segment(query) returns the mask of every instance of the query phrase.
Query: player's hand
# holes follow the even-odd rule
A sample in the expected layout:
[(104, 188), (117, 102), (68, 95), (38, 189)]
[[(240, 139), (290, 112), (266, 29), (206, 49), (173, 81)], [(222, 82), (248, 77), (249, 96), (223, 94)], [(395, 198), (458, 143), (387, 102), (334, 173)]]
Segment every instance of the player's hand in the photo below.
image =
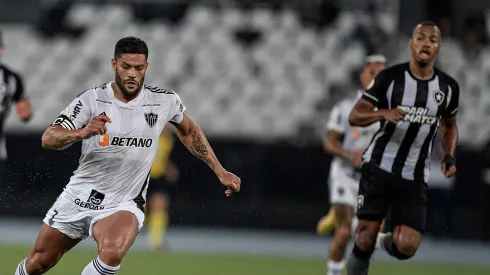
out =
[(398, 124), (397, 123), (405, 118), (405, 111), (400, 108), (393, 108), (395, 109), (385, 110), (385, 112), (383, 114), (384, 120), (388, 121), (394, 124)]
[(110, 118), (104, 115), (100, 115), (92, 118), (89, 122), (82, 130), (79, 136), (83, 139), (89, 138), (95, 135), (102, 135), (106, 133), (107, 129), (105, 125), (108, 121), (110, 123), (112, 122)]
[(357, 168), (361, 168), (363, 161), (363, 151), (357, 151), (359, 152), (354, 152), (352, 159), (352, 161), (353, 165)]
[(443, 159), (441, 163), (441, 170), (445, 177), (447, 179), (451, 177), (455, 174), (457, 169), (456, 168), (454, 160), (450, 155), (446, 155)]
[(231, 196), (234, 192), (238, 192), (240, 191), (241, 179), (237, 176), (227, 171), (225, 171), (219, 175), (219, 179), (222, 184), (227, 187), (227, 191), (226, 189), (225, 194), (227, 196)]

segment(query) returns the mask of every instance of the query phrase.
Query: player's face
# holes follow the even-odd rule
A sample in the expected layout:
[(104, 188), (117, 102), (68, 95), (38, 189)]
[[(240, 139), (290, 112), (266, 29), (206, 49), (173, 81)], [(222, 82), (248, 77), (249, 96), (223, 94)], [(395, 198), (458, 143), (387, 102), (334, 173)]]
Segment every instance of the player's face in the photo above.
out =
[(385, 64), (383, 63), (369, 63), (369, 64), (365, 66), (364, 70), (361, 73), (361, 74), (360, 78), (363, 89), (366, 89), (369, 84), (379, 73), (380, 72), (385, 69)]
[(433, 61), (438, 53), (440, 49), (440, 42), (441, 36), (440, 32), (438, 28), (434, 26), (430, 26), (418, 25), (414, 31), (409, 43), (412, 53), (413, 58), (420, 63), (424, 63), (426, 64)]
[(139, 91), (144, 82), (145, 75), (148, 65), (146, 58), (144, 54), (123, 54), (123, 55), (112, 61), (112, 66), (115, 73), (115, 81), (118, 86), (122, 92), (124, 96), (129, 97), (135, 96)]

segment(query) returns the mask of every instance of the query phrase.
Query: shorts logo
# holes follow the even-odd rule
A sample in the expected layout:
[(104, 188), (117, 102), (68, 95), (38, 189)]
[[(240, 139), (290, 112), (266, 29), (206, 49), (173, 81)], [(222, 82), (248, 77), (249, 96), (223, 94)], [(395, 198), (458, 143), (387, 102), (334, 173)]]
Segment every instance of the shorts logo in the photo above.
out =
[(84, 202), (77, 198), (74, 202), (79, 206), (85, 208), (93, 210), (103, 210), (105, 206), (100, 206), (103, 201), (105, 197), (105, 195), (95, 190), (92, 190), (87, 202)]
[(363, 195), (359, 195), (358, 198), (358, 209), (359, 209), (363, 206), (364, 202), (364, 197)]
[(92, 203), (96, 205), (100, 205), (104, 199), (105, 197), (105, 195), (95, 190), (92, 190), (92, 191), (87, 202)]
[(345, 193), (345, 189), (342, 187), (338, 187), (337, 193), (338, 191), (339, 196), (343, 196)]
[(147, 123), (150, 127), (151, 128), (155, 125), (158, 119), (158, 114), (156, 114), (151, 111), (148, 113), (144, 113), (145, 119)]
[(441, 105), (444, 100), (445, 95), (444, 94), (442, 91), (438, 90), (434, 91), (433, 92), (434, 101), (435, 101), (437, 105)]

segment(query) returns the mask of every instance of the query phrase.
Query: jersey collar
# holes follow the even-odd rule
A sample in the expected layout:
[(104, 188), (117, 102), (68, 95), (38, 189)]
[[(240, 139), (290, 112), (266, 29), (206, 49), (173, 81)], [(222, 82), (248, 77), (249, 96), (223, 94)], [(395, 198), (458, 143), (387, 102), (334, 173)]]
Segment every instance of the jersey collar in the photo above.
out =
[(112, 85), (114, 82), (115, 81), (110, 81), (112, 82), (108, 83), (108, 90), (110, 94), (110, 95), (118, 105), (125, 107), (133, 107), (137, 105), (141, 102), (144, 97), (144, 93), (145, 89), (144, 85), (142, 85), (141, 89), (137, 97), (130, 101), (126, 103), (123, 102), (117, 99), (114, 94), (114, 89), (113, 91)]

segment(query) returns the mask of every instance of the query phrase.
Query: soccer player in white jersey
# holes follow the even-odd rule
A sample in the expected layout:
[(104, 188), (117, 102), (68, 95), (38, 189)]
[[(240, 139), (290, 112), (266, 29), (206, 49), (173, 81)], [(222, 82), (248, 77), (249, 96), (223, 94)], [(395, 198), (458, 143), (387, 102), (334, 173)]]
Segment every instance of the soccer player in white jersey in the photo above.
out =
[(32, 275), (43, 274), (55, 265), (65, 253), (86, 237), (92, 236), (98, 244), (98, 257), (89, 263), (82, 271), (81, 275), (112, 275), (117, 273), (124, 256), (135, 240), (137, 234), (143, 225), (144, 216), (143, 207), (145, 200), (149, 173), (157, 150), (159, 136), (167, 122), (174, 124), (181, 142), (198, 158), (205, 162), (215, 173), (222, 184), (228, 189), (224, 192), (228, 197), (234, 192), (239, 192), (241, 180), (221, 166), (201, 129), (189, 117), (178, 95), (172, 91), (144, 85), (144, 79), (147, 68), (148, 49), (145, 42), (136, 37), (127, 37), (119, 40), (116, 45), (112, 65), (116, 80), (99, 87), (82, 92), (61, 114), (45, 132), (42, 138), (43, 148), (57, 150), (63, 149), (78, 141), (82, 141), (80, 164), (64, 190), (47, 214), (35, 244), (27, 258), (21, 261), (15, 273), (17, 275)]
[(372, 55), (367, 57), (365, 65), (360, 75), (360, 80), (363, 90), (359, 90), (354, 94), (338, 102), (332, 109), (327, 126), (324, 148), (327, 152), (335, 156), (331, 166), (329, 183), (331, 210), (329, 214), (320, 220), (317, 230), (320, 234), (329, 231), (328, 227), (335, 227), (335, 233), (329, 249), (329, 258), (327, 266), (327, 275), (340, 275), (345, 265), (344, 259), (345, 249), (351, 236), (357, 229), (358, 220), (355, 216), (356, 209), (360, 174), (360, 168), (362, 164), (362, 155), (374, 135), (380, 128), (379, 123), (363, 128), (350, 126), (348, 119), (351, 110), (369, 84), (385, 66), (386, 58), (381, 55)]

